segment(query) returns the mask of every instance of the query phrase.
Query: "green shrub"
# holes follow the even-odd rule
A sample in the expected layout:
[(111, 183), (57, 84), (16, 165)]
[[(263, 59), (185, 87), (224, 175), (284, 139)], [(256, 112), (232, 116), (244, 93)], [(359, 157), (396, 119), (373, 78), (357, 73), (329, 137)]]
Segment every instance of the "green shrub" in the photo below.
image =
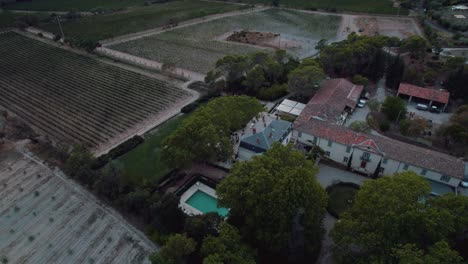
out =
[(379, 124), (379, 127), (381, 131), (385, 132), (389, 130), (390, 128), (390, 123), (387, 121), (383, 121), (383, 122)]
[(277, 99), (281, 97), (286, 95), (288, 92), (288, 88), (286, 84), (276, 84), (268, 88), (261, 88), (257, 91), (257, 95), (256, 97), (261, 100), (268, 100), (268, 101)]
[(352, 81), (355, 84), (367, 86), (369, 82), (368, 78), (365, 77), (361, 75), (357, 74), (353, 76)]

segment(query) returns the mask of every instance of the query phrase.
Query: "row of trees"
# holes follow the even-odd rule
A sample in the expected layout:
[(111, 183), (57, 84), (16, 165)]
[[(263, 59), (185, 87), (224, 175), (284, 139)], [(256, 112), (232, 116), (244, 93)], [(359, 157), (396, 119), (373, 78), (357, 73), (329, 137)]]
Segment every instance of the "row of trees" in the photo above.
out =
[(242, 128), (255, 116), (263, 110), (263, 106), (254, 98), (246, 96), (227, 96), (214, 99), (205, 105), (199, 108), (188, 118), (184, 120), (183, 124), (164, 141), (163, 158), (165, 162), (174, 168), (179, 168), (188, 165), (192, 162), (199, 162), (225, 160), (232, 156), (232, 145), (230, 141), (230, 136), (232, 132)]

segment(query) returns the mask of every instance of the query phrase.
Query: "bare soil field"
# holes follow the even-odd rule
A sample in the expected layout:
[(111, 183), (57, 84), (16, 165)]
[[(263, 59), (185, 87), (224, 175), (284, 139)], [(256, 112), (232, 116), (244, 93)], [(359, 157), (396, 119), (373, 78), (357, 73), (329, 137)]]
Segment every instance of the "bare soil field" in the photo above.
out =
[(68, 144), (84, 144), (97, 153), (114, 146), (146, 128), (150, 128), (170, 117), (172, 112), (178, 112), (182, 106), (194, 98), (194, 94), (170, 83), (112, 65), (47, 44), (13, 32), (0, 33), (0, 93), (0, 105), (19, 116), (35, 129), (57, 142)]
[(413, 35), (421, 35), (420, 30), (414, 20), (409, 18), (394, 18), (388, 17), (366, 16), (356, 16), (355, 21), (356, 25), (361, 34), (369, 36), (382, 35), (396, 37), (403, 39), (407, 38)]
[(0, 260), (4, 263), (29, 263), (33, 264), (50, 263), (149, 263), (148, 256), (157, 249), (144, 235), (129, 224), (115, 211), (100, 204), (94, 196), (83, 189), (79, 185), (68, 179), (58, 170), (53, 171), (45, 166), (38, 160), (27, 153), (23, 154), (21, 144), (6, 143), (0, 146)]

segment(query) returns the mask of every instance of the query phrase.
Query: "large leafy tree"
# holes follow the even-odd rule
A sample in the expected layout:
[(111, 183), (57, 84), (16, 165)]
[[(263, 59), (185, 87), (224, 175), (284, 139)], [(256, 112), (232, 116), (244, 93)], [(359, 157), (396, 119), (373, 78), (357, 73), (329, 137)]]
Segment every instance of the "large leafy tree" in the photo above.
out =
[(397, 121), (398, 118), (403, 119), (405, 118), (407, 109), (406, 104), (401, 98), (394, 96), (396, 97), (387, 97), (382, 104), (381, 109), (382, 112), (386, 115), (389, 120), (393, 121)]
[(300, 66), (289, 73), (288, 78), (288, 86), (290, 91), (301, 94), (310, 94), (314, 91), (318, 89), (321, 81), (325, 78), (325, 74), (321, 66), (318, 61), (312, 60), (305, 60)]
[(382, 47), (387, 46), (395, 46), (399, 45), (399, 39), (383, 36), (376, 36), (372, 37), (364, 36), (359, 36), (353, 33), (349, 35), (347, 39), (343, 41), (330, 44), (330, 45), (323, 47), (320, 53), (320, 59), (326, 72), (330, 74), (335, 74), (343, 76), (353, 76), (357, 74), (360, 74), (365, 76), (372, 80), (376, 80), (381, 77), (385, 68), (385, 54), (381, 52)]
[(262, 155), (254, 158), (250, 161), (238, 163), (233, 167), (231, 175), (222, 181), (217, 188), (218, 196), (222, 205), (230, 208), (230, 218), (236, 219), (242, 223), (242, 230), (244, 234), (263, 248), (268, 251), (277, 253), (288, 247), (288, 243), (293, 237), (293, 222), (299, 216), (304, 229), (306, 242), (310, 247), (312, 251), (318, 249), (323, 232), (321, 225), (327, 203), (327, 194), (318, 183), (315, 178), (318, 168), (302, 154), (290, 146), (284, 146), (276, 143), (272, 148)]
[(219, 263), (230, 264), (256, 264), (253, 252), (247, 245), (241, 242), (241, 237), (237, 228), (223, 221), (219, 226), (219, 236), (208, 235), (203, 241), (201, 249), (201, 254), (204, 258), (203, 264)]
[(336, 257), (344, 263), (419, 263), (412, 258), (422, 259), (422, 263), (453, 263), (451, 262), (425, 262), (426, 259), (440, 259), (440, 252), (445, 252), (450, 259), (459, 259), (455, 251), (444, 244), (446, 240), (450, 240), (459, 233), (463, 234), (466, 228), (467, 214), (464, 210), (468, 209), (468, 197), (450, 195), (432, 199), (430, 195), (431, 186), (424, 178), (412, 172), (405, 172), (388, 177), (384, 177), (374, 181), (367, 181), (358, 192), (353, 207), (343, 215), (332, 231), (331, 234), (336, 246)]
[(202, 161), (225, 160), (232, 154), (232, 146), (229, 137), (232, 131), (242, 128), (246, 123), (263, 109), (262, 105), (255, 99), (247, 96), (227, 96), (214, 99), (205, 106), (201, 107), (196, 111), (172, 134), (164, 141), (163, 157), (168, 164), (173, 167), (182, 167), (189, 164), (194, 161)]
[(428, 47), (428, 43), (424, 38), (420, 36), (415, 35), (410, 37), (403, 41), (402, 46), (402, 48), (410, 52), (412, 57), (417, 58), (422, 58), (425, 54)]
[(194, 252), (196, 248), (196, 242), (192, 239), (180, 234), (175, 234), (168, 238), (168, 240), (158, 253), (155, 253), (150, 256), (150, 259), (153, 264), (181, 264), (186, 263), (187, 256)]

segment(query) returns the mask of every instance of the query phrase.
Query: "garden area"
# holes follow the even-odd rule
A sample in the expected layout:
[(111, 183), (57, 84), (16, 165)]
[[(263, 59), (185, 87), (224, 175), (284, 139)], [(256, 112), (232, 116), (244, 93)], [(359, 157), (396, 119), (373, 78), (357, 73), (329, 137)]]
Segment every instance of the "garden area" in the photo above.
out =
[(318, 53), (315, 47), (318, 41), (322, 39), (333, 39), (336, 35), (341, 20), (340, 16), (315, 15), (297, 11), (273, 9), (228, 17), (169, 31), (148, 37), (115, 45), (110, 48), (123, 52), (161, 62), (173, 63), (177, 67), (192, 70), (197, 72), (206, 73), (214, 68), (216, 61), (227, 55), (243, 55), (257, 51), (266, 49), (265, 47), (229, 42), (225, 40), (235, 31), (247, 29), (259, 32), (268, 32), (280, 34), (279, 45), (295, 57), (304, 58)]
[(125, 179), (133, 184), (143, 186), (155, 184), (170, 172), (171, 168), (165, 163), (161, 159), (163, 144), (164, 139), (176, 130), (189, 115), (179, 115), (167, 121), (145, 135), (145, 141), (136, 148), (115, 160), (111, 162), (114, 165), (119, 169)]
[(329, 196), (328, 205), (327, 209), (330, 214), (337, 218), (352, 207), (354, 203), (356, 193), (360, 189), (359, 185), (352, 183), (343, 182), (339, 182), (328, 187), (326, 190)]
[[(246, 8), (246, 6), (233, 5), (221, 3), (213, 3), (195, 0), (187, 0), (183, 1), (172, 1), (165, 3), (134, 7), (129, 8), (121, 12), (117, 12), (90, 16), (79, 17), (61, 22), (66, 38), (80, 40), (97, 41), (146, 30), (172, 24), (178, 23), (182, 21), (219, 13), (229, 12)], [(53, 22), (39, 27), (42, 29), (57, 34), (59, 30), (57, 23)]]

